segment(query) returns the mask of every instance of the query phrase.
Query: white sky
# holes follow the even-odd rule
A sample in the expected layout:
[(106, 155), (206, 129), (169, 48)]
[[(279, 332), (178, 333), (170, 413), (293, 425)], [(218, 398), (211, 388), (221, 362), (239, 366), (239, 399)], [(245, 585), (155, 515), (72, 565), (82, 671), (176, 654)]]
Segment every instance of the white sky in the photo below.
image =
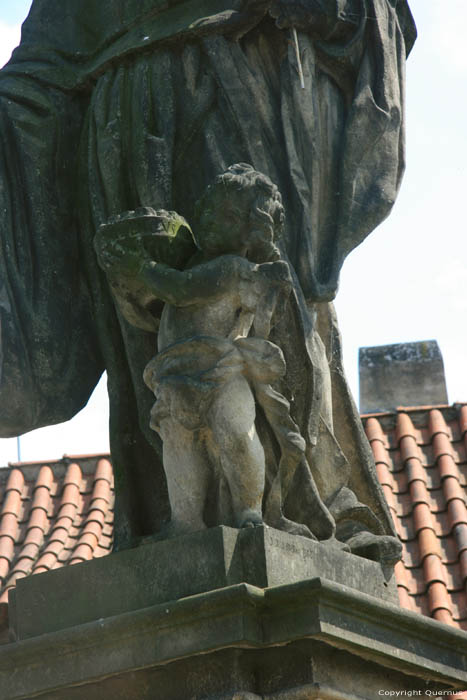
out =
[[(344, 345), (346, 371), (355, 396), (358, 391), (358, 347), (436, 338), (443, 354), (450, 402), (467, 400), (467, 235), (464, 200), (467, 196), (467, 139), (465, 132), (467, 109), (467, 52), (465, 48), (465, 28), (467, 24), (467, 0), (409, 0), (418, 27), (419, 37), (407, 65), (407, 168), (399, 199), (390, 217), (345, 262), (336, 304)], [(21, 438), (21, 456), (24, 461), (56, 459), (63, 455), (108, 451), (107, 421), (108, 417), (105, 382), (101, 381), (87, 407), (69, 423), (32, 432)], [(0, 0), (0, 65), (7, 61), (13, 47), (19, 42), (20, 26), (30, 7), (30, 0)], [(16, 460), (16, 440), (0, 440), (0, 465)]]

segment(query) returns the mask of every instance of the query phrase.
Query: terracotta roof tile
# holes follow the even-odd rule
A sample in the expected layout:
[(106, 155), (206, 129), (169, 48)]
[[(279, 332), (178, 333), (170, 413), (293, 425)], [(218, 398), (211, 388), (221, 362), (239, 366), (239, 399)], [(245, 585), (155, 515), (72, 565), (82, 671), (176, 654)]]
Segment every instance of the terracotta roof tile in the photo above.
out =
[(465, 501), (460, 499), (454, 499), (449, 502), (448, 505), (449, 522), (450, 522), (452, 528), (460, 524), (467, 524), (467, 511)]
[(7, 513), (0, 515), (0, 536), (5, 537), (10, 537), (11, 539), (16, 540), (18, 531), (18, 520), (15, 514), (7, 512)]
[(467, 614), (466, 597), (464, 591), (457, 591), (452, 594), (451, 598), (452, 602), (452, 607), (454, 619), (464, 623), (467, 627)]
[[(50, 537), (47, 547), (44, 551), (44, 555), (53, 554), (56, 559), (64, 547), (64, 542), (59, 539), (51, 539)], [(38, 566), (44, 563), (42, 558), (38, 562)]]
[(0, 537), (0, 558), (6, 559), (7, 561), (11, 561), (14, 553), (14, 542), (12, 538), (8, 537)]
[(378, 475), (379, 480), (382, 485), (386, 485), (390, 487), (392, 491), (395, 491), (395, 483), (391, 473), (388, 468), (389, 458), (387, 463), (379, 461), (376, 462), (376, 468)]
[(464, 503), (464, 492), (460, 484), (458, 477), (453, 475), (451, 475), (444, 478), (443, 483), (443, 490), (445, 499), (448, 504), (452, 499), (457, 499)]
[(101, 498), (94, 498), (91, 503), (91, 507), (93, 511), (101, 511), (104, 517), (106, 513), (108, 508), (109, 502), (107, 499)]
[(452, 436), (452, 432), (448, 428), (448, 427), (440, 410), (434, 409), (429, 411), (428, 422), (428, 426), (431, 436), (433, 437), (440, 433), (444, 433), (450, 440)]
[(95, 536), (98, 540), (102, 534), (103, 530), (103, 525), (98, 522), (94, 519), (89, 519), (91, 520), (87, 520), (82, 532), (87, 534), (91, 534)]
[(31, 504), (31, 510), (38, 508), (42, 508), (48, 514), (51, 510), (51, 499), (50, 492), (48, 488), (44, 486), (38, 486), (34, 491), (33, 500)]
[[(430, 617), (431, 615), (430, 610), (428, 604), (428, 600), (425, 594), (421, 595), (411, 596), (414, 605), (414, 611), (426, 616)], [(402, 599), (400, 597), (400, 602), (403, 607)]]
[(401, 606), (435, 618), (443, 623), (467, 629), (467, 516), (466, 493), (467, 467), (467, 404), (441, 407), (400, 408), (396, 412), (368, 416), (363, 419), (377, 465), (377, 473), (389, 503), (396, 529), (403, 542), (403, 560), (395, 568)]
[(425, 557), (435, 554), (440, 559), (442, 559), (442, 554), (440, 540), (431, 528), (424, 528), (418, 532), (418, 540), (419, 560), (418, 565), (422, 564)]
[(94, 558), (101, 557), (109, 554), (109, 553), (111, 546), (111, 541), (110, 538), (106, 546), (98, 546), (94, 551)]
[(70, 505), (77, 509), (80, 504), (80, 496), (79, 485), (75, 483), (67, 483), (64, 488), (61, 496), (60, 507), (64, 505)]
[(459, 524), (453, 528), (453, 534), (455, 538), (457, 547), (459, 552), (463, 552), (467, 550), (467, 525), (463, 524)]
[(106, 479), (111, 487), (113, 484), (113, 472), (111, 462), (107, 459), (100, 459), (98, 463), (97, 468), (95, 475), (95, 481), (102, 479)]
[(444, 608), (439, 608), (432, 611), (433, 618), (445, 624), (458, 627), (457, 626), (453, 619), (451, 612)]
[(31, 561), (35, 561), (37, 557), (39, 550), (40, 545), (33, 542), (30, 542), (22, 546), (20, 557), (30, 559)]
[(391, 510), (395, 512), (397, 511), (397, 503), (393, 491), (389, 485), (387, 484), (382, 484), (383, 491), (387, 502), (390, 509)]
[(11, 567), (10, 566), (10, 562), (8, 559), (4, 558), (0, 558), (0, 586), (5, 582), (8, 576)]
[(414, 534), (417, 535), (422, 529), (427, 528), (432, 528), (436, 533), (436, 523), (432, 513), (427, 503), (426, 502), (422, 502), (415, 505), (412, 512), (413, 518), (414, 530)]
[(435, 554), (428, 554), (424, 559), (423, 566), (424, 579), (428, 586), (435, 582), (442, 583), (446, 586), (447, 584), (445, 571), (442, 563), (439, 557)]
[(59, 505), (59, 509), (56, 517), (65, 520), (69, 520), (71, 524), (76, 516), (77, 509), (77, 505), (72, 503), (63, 503)]
[(49, 523), (47, 515), (47, 511), (41, 508), (34, 508), (31, 512), (27, 526), (28, 533), (32, 529), (38, 529), (43, 533), (47, 531)]
[(110, 499), (110, 495), (111, 491), (109, 482), (105, 479), (96, 479), (92, 495), (91, 502), (92, 504), (96, 500), (103, 500), (108, 504)]
[(8, 481), (6, 485), (6, 491), (10, 491), (14, 490), (21, 494), (23, 490), (24, 484), (24, 478), (22, 472), (18, 469), (12, 469), (9, 475)]
[(64, 546), (69, 538), (69, 531), (64, 525), (62, 521), (60, 523), (54, 526), (49, 538), (49, 542), (59, 542)]
[(407, 477), (407, 488), (413, 482), (418, 480), (427, 485), (427, 475), (426, 470), (423, 466), (419, 458), (415, 457), (407, 460), (405, 464), (405, 468)]
[(67, 468), (66, 475), (64, 481), (64, 485), (73, 484), (79, 487), (81, 486), (82, 478), (82, 472), (80, 466), (75, 462), (71, 462)]
[(14, 515), (17, 519), (20, 514), (21, 510), (21, 496), (19, 492), (15, 490), (7, 490), (3, 504), (2, 509), (2, 516), (7, 513)]
[(35, 490), (42, 487), (46, 488), (50, 491), (54, 483), (54, 474), (49, 466), (43, 466), (40, 471), (35, 484), (34, 487)]
[(375, 417), (369, 417), (366, 421), (365, 425), (365, 429), (370, 445), (373, 440), (378, 440), (384, 444), (388, 443), (387, 437), (385, 432), (383, 431), (379, 422)]

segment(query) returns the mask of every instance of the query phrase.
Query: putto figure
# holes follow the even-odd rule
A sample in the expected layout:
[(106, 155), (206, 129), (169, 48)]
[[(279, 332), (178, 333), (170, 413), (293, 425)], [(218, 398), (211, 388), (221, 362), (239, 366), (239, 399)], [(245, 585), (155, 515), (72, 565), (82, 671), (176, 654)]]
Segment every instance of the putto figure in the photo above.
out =
[[(175, 214), (147, 209), (123, 214), (101, 226), (95, 240), (97, 254), (128, 320), (137, 325), (159, 299), (164, 302), (158, 330), (158, 354), (145, 368), (144, 379), (157, 398), (151, 413), (151, 427), (162, 436), (163, 460), (171, 508), (171, 520), (159, 535), (165, 537), (192, 532), (217, 523), (247, 528), (264, 523), (288, 532), (314, 538), (323, 537), (336, 545), (336, 527), (332, 516), (319, 495), (307, 459), (307, 444), (291, 414), (291, 405), (282, 392), (291, 393), (286, 381), (287, 368), (278, 333), (275, 344), (268, 339), (272, 331), (297, 302), (288, 262), (281, 260), (277, 243), (284, 225), (284, 212), (279, 191), (267, 177), (245, 164), (236, 164), (213, 182), (198, 202), (195, 238), (199, 249), (181, 272), (151, 257), (151, 238), (159, 239), (159, 255), (163, 254), (160, 237), (170, 229), (166, 222), (180, 221), (180, 228), (171, 230), (172, 256), (185, 247), (186, 222)], [(306, 481), (308, 503), (305, 515), (298, 523), (283, 513), (298, 464)], [(360, 541), (364, 530), (366, 539), (384, 559), (397, 558), (400, 548), (397, 541), (360, 528)], [(304, 347), (306, 338), (289, 324), (289, 330), (295, 330), (295, 342)], [(332, 480), (332, 459), (321, 469), (327, 469)]]
[[(255, 401), (261, 407), (282, 450), (282, 477), (304, 457), (305, 442), (290, 415), (288, 401), (270, 386), (286, 374), (285, 360), (279, 347), (267, 340), (276, 314), (291, 293), (292, 283), (288, 264), (283, 260), (275, 243), (283, 230), (284, 212), (278, 189), (267, 177), (245, 164), (237, 164), (215, 180), (198, 203), (196, 239), (200, 249), (193, 257), (185, 271), (178, 271), (150, 258), (147, 247), (134, 245), (141, 237), (138, 221), (142, 215), (153, 222), (155, 236), (159, 219), (167, 219), (167, 212), (141, 211), (114, 218), (100, 229), (95, 242), (100, 262), (112, 283), (118, 285), (120, 299), (125, 282), (134, 303), (132, 310), (139, 306), (142, 313), (157, 299), (164, 301), (158, 335), (158, 355), (145, 367), (145, 381), (158, 398), (151, 413), (151, 427), (162, 435), (164, 462), (171, 508), (171, 522), (163, 534), (181, 534), (206, 527), (206, 521), (244, 527), (262, 524), (266, 475), (265, 454), (255, 426), (257, 415)], [(270, 492), (266, 509), (268, 523), (294, 533), (313, 537), (307, 526), (291, 522), (282, 513), (281, 496), (276, 485)], [(127, 229), (127, 236), (117, 232)]]
[[(279, 194), (266, 177), (247, 167), (237, 166), (222, 176), (210, 187), (200, 203), (201, 215), (196, 233), (201, 252), (195, 265), (179, 275), (183, 280), (183, 292), (170, 295), (162, 313), (158, 339), (159, 354), (146, 368), (145, 381), (158, 397), (152, 413), (151, 427), (160, 432), (163, 442), (163, 463), (166, 471), (174, 529), (184, 531), (205, 527), (204, 515), (211, 483), (215, 481), (214, 490), (220, 494), (224, 481), (230, 496), (231, 509), (216, 498), (217, 519), (222, 523), (242, 527), (263, 524), (262, 504), (265, 485), (265, 455), (256, 430), (255, 387), (271, 393), (270, 385), (285, 375), (285, 363), (279, 347), (267, 341), (271, 320), (281, 295), (291, 292), (291, 280), (287, 262), (268, 262), (279, 254), (273, 242), (281, 227), (283, 212)], [(299, 441), (298, 429), (285, 410), (285, 420), (295, 439)], [(154, 269), (153, 290), (157, 295), (157, 265)]]

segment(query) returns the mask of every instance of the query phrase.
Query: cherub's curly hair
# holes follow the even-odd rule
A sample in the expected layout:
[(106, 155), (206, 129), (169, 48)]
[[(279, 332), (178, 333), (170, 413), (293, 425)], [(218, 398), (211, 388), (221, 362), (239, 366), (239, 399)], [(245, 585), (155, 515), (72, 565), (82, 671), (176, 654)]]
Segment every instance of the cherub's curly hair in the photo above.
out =
[[(203, 214), (209, 216), (210, 211), (215, 216), (212, 206), (212, 200), (218, 195), (225, 197), (232, 195), (232, 204), (231, 211), (242, 219), (248, 215), (248, 247), (253, 257), (262, 262), (278, 259), (280, 254), (278, 249), (274, 242), (278, 240), (282, 233), (285, 217), (281, 196), (278, 189), (267, 176), (257, 171), (251, 165), (240, 163), (231, 166), (210, 185), (196, 204), (195, 213), (195, 218), (198, 223)], [(237, 195), (245, 195), (243, 202)], [(197, 233), (202, 236), (202, 230)], [(203, 244), (201, 239), (201, 249)]]

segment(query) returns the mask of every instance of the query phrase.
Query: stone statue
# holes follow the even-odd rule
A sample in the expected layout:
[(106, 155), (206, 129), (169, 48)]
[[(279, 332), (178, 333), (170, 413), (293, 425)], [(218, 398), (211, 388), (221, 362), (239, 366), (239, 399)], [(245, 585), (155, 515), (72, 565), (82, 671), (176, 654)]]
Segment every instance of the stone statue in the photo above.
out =
[[(151, 426), (163, 439), (163, 459), (171, 507), (171, 520), (163, 535), (183, 534), (205, 528), (207, 522), (245, 527), (263, 524), (263, 501), (265, 496), (266, 464), (264, 449), (256, 431), (257, 402), (281, 450), (279, 463), (269, 466), (274, 475), (264, 509), (266, 523), (289, 533), (313, 537), (307, 526), (287, 519), (283, 513), (283, 482), (289, 483), (299, 462), (305, 460), (306, 444), (291, 416), (289, 401), (271, 386), (286, 375), (286, 364), (280, 347), (267, 340), (274, 318), (294, 288), (288, 264), (281, 260), (276, 243), (281, 234), (284, 217), (280, 194), (270, 180), (246, 164), (237, 164), (216, 179), (199, 201), (196, 240), (200, 249), (182, 272), (150, 258), (149, 245), (141, 240), (162, 235), (160, 231), (169, 214), (146, 209), (116, 217), (100, 227), (95, 243), (100, 263), (128, 320), (138, 326), (143, 315), (135, 315), (135, 309), (148, 312), (156, 299), (164, 300), (158, 335), (158, 355), (145, 367), (145, 381), (158, 398), (151, 412)], [(326, 510), (313, 485), (315, 498), (322, 513)], [(209, 509), (208, 491), (216, 491)], [(166, 257), (161, 249), (158, 256)]]
[[(279, 260), (267, 261), (259, 244), (257, 254), (228, 248), (229, 221), (222, 221), (222, 243), (208, 261), (187, 237), (183, 254), (166, 247), (167, 258), (150, 255), (150, 260), (188, 277), (204, 265), (215, 269), (225, 255), (235, 257), (234, 267), (255, 272), (252, 291), (262, 276), (273, 325), (250, 310), (261, 330), (254, 339), (281, 349), (285, 374), (272, 389), (273, 377), (257, 382), (283, 397), (283, 410), (296, 425), (305, 445), (285, 491), (277, 498), (277, 481), (268, 466), (279, 462), (282, 445), (255, 387), (258, 417), (254, 428), (264, 453), (266, 507), (270, 496), (271, 521), (304, 525), (319, 540), (339, 541), (361, 555), (390, 560), (397, 557), (390, 517), (376, 480), (371, 454), (343, 376), (337, 328), (331, 304), (344, 258), (390, 213), (404, 168), (403, 90), (404, 62), (416, 34), (406, 0), (211, 0), (116, 0), (104, 4), (95, 0), (34, 0), (18, 49), (0, 75), (1, 166), (0, 209), (1, 435), (9, 436), (70, 418), (85, 404), (104, 367), (109, 379), (111, 447), (116, 479), (116, 546), (121, 548), (161, 531), (172, 519), (159, 435), (147, 424), (154, 398), (141, 379), (154, 354), (156, 332), (162, 356), (169, 335), (163, 317), (185, 313), (167, 296), (149, 293), (151, 279), (124, 283), (99, 267), (93, 244), (96, 231), (126, 226), (133, 210), (137, 219), (153, 220), (161, 210), (174, 210), (194, 222), (195, 204), (209, 184), (232, 163), (247, 162), (279, 186), (286, 213)], [(301, 87), (290, 28), (297, 29), (305, 88)], [(165, 370), (159, 378), (156, 359), (148, 371), (150, 383), (166, 382)], [(194, 234), (207, 236), (201, 214)], [(207, 526), (216, 520), (213, 508), (206, 508)], [(214, 336), (232, 344), (223, 330)], [(233, 507), (232, 522), (243, 523)], [(237, 349), (244, 364), (247, 350)], [(208, 505), (219, 501), (208, 492)]]

